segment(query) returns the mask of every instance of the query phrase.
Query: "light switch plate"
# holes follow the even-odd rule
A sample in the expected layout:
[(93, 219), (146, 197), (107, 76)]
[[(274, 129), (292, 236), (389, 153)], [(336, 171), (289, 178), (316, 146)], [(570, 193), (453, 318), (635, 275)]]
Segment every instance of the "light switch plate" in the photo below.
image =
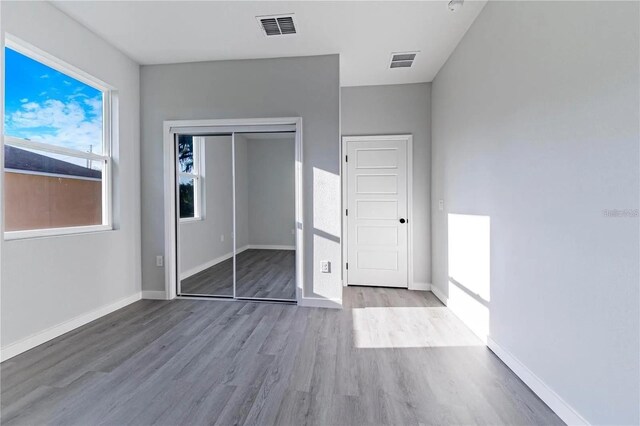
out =
[(328, 261), (321, 261), (321, 272), (324, 273), (330, 273), (330, 262)]
[(444, 200), (440, 199), (442, 200), (439, 200), (438, 207), (439, 210), (442, 211), (444, 210)]
[(156, 256), (156, 266), (161, 267), (163, 266), (163, 256), (159, 255), (161, 256)]

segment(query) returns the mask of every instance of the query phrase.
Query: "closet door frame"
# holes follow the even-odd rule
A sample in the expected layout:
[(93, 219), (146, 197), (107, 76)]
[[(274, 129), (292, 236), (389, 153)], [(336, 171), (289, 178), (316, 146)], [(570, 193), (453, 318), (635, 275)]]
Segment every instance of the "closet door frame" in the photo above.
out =
[[(176, 185), (177, 174), (175, 141), (177, 134), (203, 135), (215, 133), (232, 133), (232, 146), (235, 147), (233, 140), (235, 133), (256, 132), (274, 132), (295, 130), (295, 209), (296, 273), (296, 301), (299, 305), (303, 299), (304, 254), (303, 167), (302, 117), (287, 117), (283, 118), (225, 119), (197, 120), (164, 120), (164, 139), (163, 144), (164, 152), (165, 234), (164, 260), (165, 274), (165, 291), (146, 292), (146, 297), (169, 300), (176, 299), (179, 282), (178, 244), (178, 215)], [(233, 183), (234, 258), (234, 299), (222, 297), (221, 300), (245, 300), (235, 298), (235, 252), (236, 248), (235, 233), (235, 175)], [(235, 151), (232, 166), (235, 174)]]

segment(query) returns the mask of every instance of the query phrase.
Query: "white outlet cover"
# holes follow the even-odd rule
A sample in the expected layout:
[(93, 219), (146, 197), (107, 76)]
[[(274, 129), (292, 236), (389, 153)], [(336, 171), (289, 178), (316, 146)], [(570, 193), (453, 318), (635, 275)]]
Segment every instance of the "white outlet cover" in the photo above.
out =
[(444, 208), (444, 200), (439, 200), (438, 207), (441, 212)]

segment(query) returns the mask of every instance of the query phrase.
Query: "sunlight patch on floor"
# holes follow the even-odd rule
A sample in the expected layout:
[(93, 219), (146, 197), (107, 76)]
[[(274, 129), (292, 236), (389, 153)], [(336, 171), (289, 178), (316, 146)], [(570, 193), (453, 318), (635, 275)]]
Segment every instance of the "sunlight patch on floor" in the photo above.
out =
[(468, 328), (446, 307), (371, 307), (369, 308), (356, 308), (352, 310), (354, 334), (354, 344), (356, 348), (415, 348), (465, 346), (479, 346), (483, 344), (479, 338)]

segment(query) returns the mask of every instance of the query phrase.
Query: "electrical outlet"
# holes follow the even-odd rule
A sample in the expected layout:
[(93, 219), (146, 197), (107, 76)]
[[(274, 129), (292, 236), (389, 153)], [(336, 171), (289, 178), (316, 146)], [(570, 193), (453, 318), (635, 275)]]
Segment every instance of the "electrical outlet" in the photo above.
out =
[(445, 210), (444, 209), (444, 200), (440, 199), (442, 200), (439, 200), (438, 205), (438, 209), (441, 211)]
[(163, 256), (156, 256), (156, 266), (158, 267), (162, 267), (164, 262), (163, 261)]
[(224, 242), (225, 238), (223, 233), (220, 237), (220, 241), (223, 242)]
[(330, 262), (328, 261), (321, 261), (321, 272), (324, 273), (330, 273)]

